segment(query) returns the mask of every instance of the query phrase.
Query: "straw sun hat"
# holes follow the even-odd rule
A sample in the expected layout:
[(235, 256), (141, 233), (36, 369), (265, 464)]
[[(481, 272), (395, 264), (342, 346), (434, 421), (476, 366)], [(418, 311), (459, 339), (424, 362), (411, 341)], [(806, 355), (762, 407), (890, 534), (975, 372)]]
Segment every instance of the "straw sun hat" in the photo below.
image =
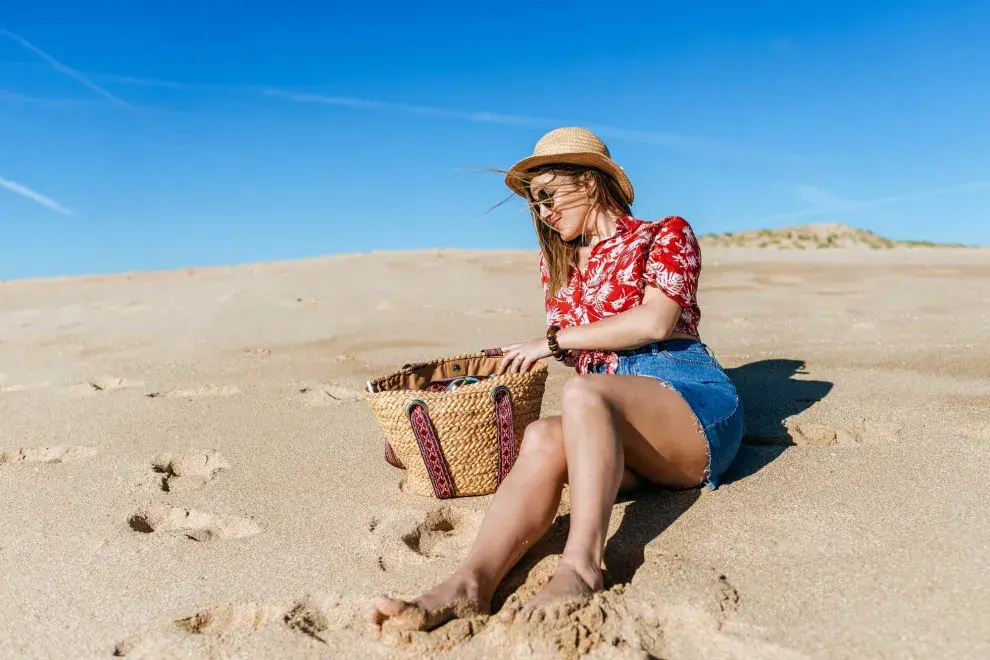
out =
[(589, 130), (577, 127), (565, 127), (552, 130), (544, 135), (536, 144), (532, 156), (522, 159), (508, 170), (505, 180), (507, 186), (522, 197), (527, 197), (526, 188), (522, 177), (527, 170), (547, 164), (573, 164), (590, 166), (598, 168), (613, 176), (618, 183), (628, 203), (632, 204), (634, 197), (634, 189), (628, 177), (620, 166), (612, 160), (608, 149), (602, 140)]

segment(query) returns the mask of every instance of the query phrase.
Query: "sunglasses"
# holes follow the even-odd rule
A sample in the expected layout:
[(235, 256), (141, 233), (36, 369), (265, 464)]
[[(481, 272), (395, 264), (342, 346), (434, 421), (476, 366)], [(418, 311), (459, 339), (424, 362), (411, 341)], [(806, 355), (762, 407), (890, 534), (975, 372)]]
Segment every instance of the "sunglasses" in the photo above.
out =
[(535, 197), (531, 196), (531, 206), (535, 206), (539, 212), (545, 205), (547, 212), (553, 210), (554, 200), (554, 195), (549, 193), (545, 190), (540, 189)]

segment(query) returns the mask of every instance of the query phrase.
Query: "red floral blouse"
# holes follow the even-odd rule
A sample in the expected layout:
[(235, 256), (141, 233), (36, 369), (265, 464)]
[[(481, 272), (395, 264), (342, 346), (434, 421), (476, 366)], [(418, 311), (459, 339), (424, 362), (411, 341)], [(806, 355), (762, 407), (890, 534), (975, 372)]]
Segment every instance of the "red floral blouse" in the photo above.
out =
[[(540, 259), (540, 271), (545, 294), (548, 325), (558, 325), (562, 328), (589, 323), (617, 314), (642, 303), (646, 285), (652, 283), (683, 308), (674, 330), (700, 338), (698, 328), (701, 313), (695, 297), (701, 268), (701, 250), (692, 229), (686, 220), (675, 215), (656, 222), (646, 222), (628, 216), (617, 219), (617, 233), (593, 246), (583, 275), (576, 266), (572, 268), (570, 279), (552, 298), (549, 294), (550, 275), (542, 253)], [(578, 373), (589, 373), (592, 367), (604, 363), (607, 373), (615, 373), (618, 359), (614, 352), (594, 350), (569, 351), (567, 364), (574, 366)]]

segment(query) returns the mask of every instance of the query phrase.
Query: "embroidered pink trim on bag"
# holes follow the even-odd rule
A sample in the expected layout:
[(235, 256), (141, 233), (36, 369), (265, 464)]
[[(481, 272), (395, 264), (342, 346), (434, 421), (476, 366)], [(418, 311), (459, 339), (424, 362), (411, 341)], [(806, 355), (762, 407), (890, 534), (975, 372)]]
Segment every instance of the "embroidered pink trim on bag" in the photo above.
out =
[(498, 470), (497, 479), (499, 486), (511, 469), (516, 459), (516, 446), (514, 440), (514, 416), (510, 390), (505, 386), (498, 386), (490, 393), (495, 403), (495, 419), (497, 435), (498, 459)]
[(390, 443), (386, 439), (385, 446), (385, 460), (393, 466), (401, 469), (405, 469), (405, 467), (395, 453)]
[(433, 486), (434, 493), (438, 499), (447, 499), (455, 496), (454, 486), (450, 470), (442, 451), (441, 445), (423, 402), (417, 400), (410, 403), (407, 407), (414, 436)]

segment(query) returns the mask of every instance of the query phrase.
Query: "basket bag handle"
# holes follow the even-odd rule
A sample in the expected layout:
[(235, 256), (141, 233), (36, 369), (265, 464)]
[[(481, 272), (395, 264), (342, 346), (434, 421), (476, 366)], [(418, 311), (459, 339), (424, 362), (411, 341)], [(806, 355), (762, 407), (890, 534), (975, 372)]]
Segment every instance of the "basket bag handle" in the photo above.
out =
[[(407, 404), (406, 410), (415, 439), (432, 484), (435, 496), (439, 499), (448, 499), (456, 496), (452, 477), (438, 436), (429, 415), (426, 404), (422, 400), (414, 399)], [(515, 462), (517, 454), (514, 432), (514, 415), (511, 392), (507, 386), (501, 385), (492, 389), (491, 396), (495, 404), (494, 412), (498, 453), (497, 485), (501, 484)], [(404, 469), (404, 466), (395, 454), (390, 444), (386, 441), (385, 460), (396, 467)], [(500, 349), (485, 349), (485, 356), (498, 357), (503, 353)]]

